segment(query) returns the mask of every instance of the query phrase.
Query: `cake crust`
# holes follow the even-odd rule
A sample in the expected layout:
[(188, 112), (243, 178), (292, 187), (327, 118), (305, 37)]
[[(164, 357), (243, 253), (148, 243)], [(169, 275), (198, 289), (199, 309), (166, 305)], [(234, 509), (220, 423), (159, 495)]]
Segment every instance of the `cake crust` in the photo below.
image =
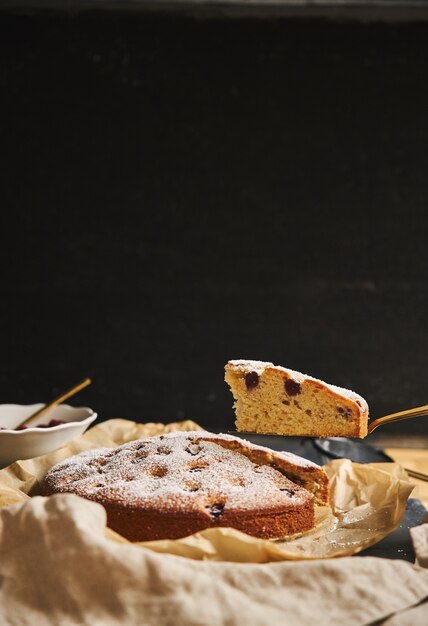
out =
[(238, 431), (272, 434), (304, 436), (331, 437), (341, 436), (362, 438), (367, 435), (368, 415), (368, 406), (364, 398), (350, 390), (326, 383), (311, 376), (268, 362), (249, 360), (233, 360), (228, 362), (225, 368), (225, 380), (229, 384), (235, 400), (236, 426)]
[[(316, 501), (325, 504), (328, 499), (328, 478), (324, 471), (313, 463), (286, 453), (278, 453), (231, 436), (196, 431), (188, 433), (178, 432), (134, 441), (114, 449), (104, 448), (87, 451), (65, 460), (49, 470), (43, 482), (42, 490), (45, 495), (60, 493), (73, 493), (101, 504), (106, 508), (108, 526), (133, 542), (161, 539), (176, 539), (210, 527), (229, 526), (256, 537), (277, 538), (308, 530), (314, 526), (314, 505)], [(323, 489), (316, 489), (313, 484), (323, 482)], [(297, 476), (295, 480), (290, 480), (289, 475)]]

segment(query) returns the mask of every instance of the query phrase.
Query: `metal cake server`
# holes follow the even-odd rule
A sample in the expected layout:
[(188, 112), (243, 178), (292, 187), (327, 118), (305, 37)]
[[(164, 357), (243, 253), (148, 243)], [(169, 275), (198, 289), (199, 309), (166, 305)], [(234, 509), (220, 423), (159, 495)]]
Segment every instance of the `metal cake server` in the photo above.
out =
[(415, 408), (402, 411), (387, 415), (383, 417), (377, 419), (371, 422), (368, 427), (368, 434), (370, 434), (376, 429), (381, 426), (397, 421), (409, 419), (415, 417), (423, 416), (428, 414), (428, 405), (423, 405)]
[[(372, 447), (373, 451), (373, 461), (368, 460), (368, 446), (359, 439), (340, 437), (332, 438), (317, 438), (313, 439), (313, 445), (330, 458), (346, 458), (354, 462), (362, 462), (364, 457), (364, 462), (378, 462), (382, 460), (385, 462), (394, 462), (394, 460), (384, 452), (376, 448)], [(368, 435), (381, 426), (397, 421), (428, 415), (428, 405), (421, 406), (387, 415), (372, 421), (368, 427)], [(428, 475), (409, 468), (404, 468), (408, 475), (412, 477), (423, 481), (428, 482)], [(240, 435), (258, 435), (263, 436), (263, 434), (238, 431)], [(233, 434), (239, 434), (235, 430)]]
[[(383, 451), (377, 448), (372, 448), (373, 452), (373, 459), (370, 459), (369, 447), (363, 441), (339, 437), (337, 438), (328, 438), (324, 439), (318, 438), (313, 440), (314, 446), (320, 450), (330, 458), (345, 458), (357, 463), (366, 462), (396, 462), (392, 458)], [(423, 481), (428, 482), (428, 475), (409, 468), (404, 468), (408, 475), (412, 477)]]
[[(340, 437), (336, 438), (325, 438), (327, 439), (318, 438), (314, 440), (314, 445), (330, 457), (337, 458), (347, 458), (355, 462), (359, 462), (358, 446), (362, 441)], [(415, 408), (398, 412), (381, 417), (371, 422), (368, 427), (368, 435), (379, 427), (393, 422), (412, 418), (427, 415), (428, 411), (428, 404)], [(408, 475), (417, 479), (428, 482), (428, 475), (416, 471), (408, 468), (404, 468)], [(384, 452), (376, 449), (376, 455), (382, 454), (386, 462), (394, 460)]]

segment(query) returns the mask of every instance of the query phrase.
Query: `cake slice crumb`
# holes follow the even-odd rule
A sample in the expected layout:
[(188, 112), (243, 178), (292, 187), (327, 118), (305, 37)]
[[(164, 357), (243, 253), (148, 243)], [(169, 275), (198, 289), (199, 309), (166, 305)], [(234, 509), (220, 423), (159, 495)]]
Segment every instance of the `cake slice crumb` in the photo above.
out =
[(368, 417), (368, 406), (364, 398), (350, 390), (326, 383), (314, 377), (269, 362), (239, 359), (229, 361), (225, 367), (225, 380), (229, 385), (235, 400), (236, 428), (241, 432), (298, 436), (333, 437), (357, 437), (362, 438), (367, 435)]

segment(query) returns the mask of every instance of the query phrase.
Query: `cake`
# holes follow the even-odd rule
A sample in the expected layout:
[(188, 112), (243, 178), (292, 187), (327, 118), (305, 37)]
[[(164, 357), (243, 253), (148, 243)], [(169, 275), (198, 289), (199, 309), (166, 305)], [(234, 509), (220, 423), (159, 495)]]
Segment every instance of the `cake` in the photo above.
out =
[(225, 380), (229, 385), (235, 400), (234, 406), (236, 413), (236, 429), (241, 432), (265, 433), (285, 435), (328, 437), (363, 437), (367, 436), (368, 414), (368, 405), (362, 397), (352, 391), (335, 386), (293, 370), (266, 362), (250, 360), (233, 360), (228, 362), (225, 368)]
[(328, 478), (323, 469), (311, 462), (286, 452), (276, 452), (229, 435), (217, 435), (201, 431), (175, 432), (134, 441), (115, 448), (102, 448), (86, 451), (62, 461), (49, 470), (42, 484), (42, 494), (71, 493), (102, 504), (106, 509), (108, 526), (131, 541), (143, 541), (180, 538), (207, 528), (222, 526), (232, 527), (255, 537), (276, 538), (309, 530), (314, 524), (315, 504), (328, 504)]

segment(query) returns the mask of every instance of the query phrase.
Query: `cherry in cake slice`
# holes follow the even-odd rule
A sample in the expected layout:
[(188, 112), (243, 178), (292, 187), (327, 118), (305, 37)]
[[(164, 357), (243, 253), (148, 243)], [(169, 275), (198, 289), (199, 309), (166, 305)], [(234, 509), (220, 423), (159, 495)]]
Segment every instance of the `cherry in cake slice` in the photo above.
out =
[(236, 424), (237, 431), (282, 435), (328, 437), (363, 437), (367, 436), (368, 414), (368, 405), (362, 397), (352, 391), (328, 384), (310, 376), (267, 362), (251, 360), (233, 360), (228, 362), (225, 368), (225, 380), (229, 385), (235, 400)]

